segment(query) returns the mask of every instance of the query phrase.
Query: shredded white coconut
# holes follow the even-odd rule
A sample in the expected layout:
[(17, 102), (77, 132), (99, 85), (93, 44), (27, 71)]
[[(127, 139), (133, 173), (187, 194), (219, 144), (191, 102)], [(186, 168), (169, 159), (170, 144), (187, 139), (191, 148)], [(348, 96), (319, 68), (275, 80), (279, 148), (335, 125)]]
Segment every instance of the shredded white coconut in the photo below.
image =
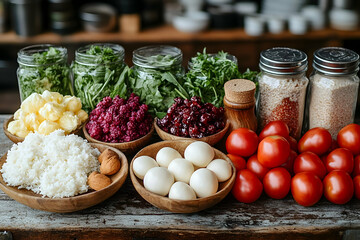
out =
[(22, 143), (14, 144), (8, 152), (6, 161), (1, 170), (4, 181), (9, 185), (28, 189), (47, 197), (58, 198), (74, 196), (88, 191), (87, 178), (90, 172), (99, 171), (99, 163), (97, 159), (100, 153), (96, 148), (92, 148), (88, 142), (82, 138), (73, 134), (65, 136), (64, 130), (57, 130), (47, 136), (36, 133), (29, 134)]

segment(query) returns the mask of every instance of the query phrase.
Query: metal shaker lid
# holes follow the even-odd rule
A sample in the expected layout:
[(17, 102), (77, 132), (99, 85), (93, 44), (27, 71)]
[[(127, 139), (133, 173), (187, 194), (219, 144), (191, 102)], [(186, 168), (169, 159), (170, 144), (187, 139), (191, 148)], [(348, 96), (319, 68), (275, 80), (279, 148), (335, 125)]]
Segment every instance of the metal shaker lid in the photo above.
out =
[(337, 47), (325, 47), (327, 48), (322, 48), (315, 51), (314, 55), (313, 68), (325, 74), (334, 75), (343, 75), (356, 73), (359, 69), (359, 55), (355, 52), (351, 50), (343, 48)]
[(302, 73), (306, 71), (308, 63), (307, 59), (307, 55), (302, 51), (290, 48), (281, 47), (278, 47), (265, 50), (260, 53), (260, 62), (259, 66), (262, 71), (272, 74), (279, 75), (293, 75)]

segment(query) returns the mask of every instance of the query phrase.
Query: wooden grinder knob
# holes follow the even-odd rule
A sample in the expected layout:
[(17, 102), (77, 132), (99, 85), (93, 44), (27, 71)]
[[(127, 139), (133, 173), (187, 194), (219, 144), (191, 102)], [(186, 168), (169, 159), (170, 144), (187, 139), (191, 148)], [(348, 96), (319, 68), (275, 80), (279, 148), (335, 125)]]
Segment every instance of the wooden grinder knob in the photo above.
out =
[(234, 79), (225, 83), (224, 87), (226, 100), (232, 105), (233, 104), (237, 105), (238, 104), (246, 104), (244, 105), (256, 103), (255, 102), (255, 95), (256, 87), (255, 83), (249, 80), (243, 79)]

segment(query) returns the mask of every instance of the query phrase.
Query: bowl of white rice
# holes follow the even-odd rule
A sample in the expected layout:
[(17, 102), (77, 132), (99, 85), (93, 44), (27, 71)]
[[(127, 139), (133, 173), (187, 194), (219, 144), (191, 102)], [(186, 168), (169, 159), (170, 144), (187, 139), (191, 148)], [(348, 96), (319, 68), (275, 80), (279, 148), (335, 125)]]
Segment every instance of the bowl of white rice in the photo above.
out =
[[(84, 209), (95, 205), (107, 199), (120, 189), (126, 179), (128, 172), (128, 164), (126, 156), (120, 151), (114, 148), (100, 144), (89, 143), (84, 139), (76, 135), (65, 135), (63, 130), (58, 130), (46, 136), (36, 133), (32, 133), (27, 136), (23, 142), (13, 145), (11, 149), (0, 159), (0, 189), (5, 192), (8, 196), (23, 204), (36, 209), (53, 212), (72, 212)], [(90, 173), (94, 171), (98, 171), (100, 165), (97, 158), (99, 154), (108, 148), (117, 153), (121, 162), (121, 169), (115, 174), (110, 176), (112, 183), (105, 188), (98, 191), (91, 190), (87, 184), (87, 179)]]

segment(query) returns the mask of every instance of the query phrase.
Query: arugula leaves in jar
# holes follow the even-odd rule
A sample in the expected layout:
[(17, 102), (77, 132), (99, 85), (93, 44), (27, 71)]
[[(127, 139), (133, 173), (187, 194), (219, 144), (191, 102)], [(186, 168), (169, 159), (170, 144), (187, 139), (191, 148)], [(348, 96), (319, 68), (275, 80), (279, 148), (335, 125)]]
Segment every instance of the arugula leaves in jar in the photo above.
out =
[[(131, 90), (140, 97), (141, 102), (145, 103), (149, 108), (149, 112), (154, 116), (161, 118), (165, 116), (167, 110), (172, 104), (175, 97), (190, 98), (183, 86), (184, 80), (184, 70), (181, 65), (182, 55), (178, 53), (179, 49), (169, 46), (148, 46), (134, 51), (133, 63), (134, 63), (129, 80)], [(151, 55), (147, 56), (148, 51), (151, 53), (156, 52), (160, 54)], [(143, 52), (138, 50), (146, 50)], [(165, 54), (161, 54), (162, 52), (166, 52)]]
[(121, 46), (113, 44), (93, 44), (95, 45), (90, 45), (80, 48), (76, 51), (75, 60), (71, 66), (74, 77), (74, 81), (75, 95), (81, 99), (84, 110), (89, 112), (96, 107), (96, 106), (104, 97), (109, 96), (112, 98), (118, 95), (122, 98), (127, 98), (128, 94), (127, 87), (127, 82), (129, 69), (123, 61), (124, 55), (124, 50)]
[(186, 75), (184, 87), (191, 97), (194, 96), (198, 96), (202, 98), (203, 102), (211, 103), (217, 107), (223, 106), (223, 98), (225, 94), (223, 85), (229, 80), (237, 78), (244, 78), (256, 82), (257, 72), (251, 71), (248, 69), (243, 73), (239, 72), (236, 60), (236, 58), (225, 52), (221, 51), (216, 54), (206, 54), (206, 47), (202, 53), (197, 53), (197, 56), (193, 57), (189, 63), (189, 70)]
[(43, 91), (48, 90), (52, 92), (58, 92), (64, 95), (73, 94), (72, 86), (70, 78), (70, 71), (66, 62), (67, 60), (67, 49), (60, 47), (56, 47), (49, 45), (34, 45), (21, 49), (18, 54), (18, 59), (19, 67), (17, 71), (21, 100), (24, 100), (34, 92), (41, 94)]

